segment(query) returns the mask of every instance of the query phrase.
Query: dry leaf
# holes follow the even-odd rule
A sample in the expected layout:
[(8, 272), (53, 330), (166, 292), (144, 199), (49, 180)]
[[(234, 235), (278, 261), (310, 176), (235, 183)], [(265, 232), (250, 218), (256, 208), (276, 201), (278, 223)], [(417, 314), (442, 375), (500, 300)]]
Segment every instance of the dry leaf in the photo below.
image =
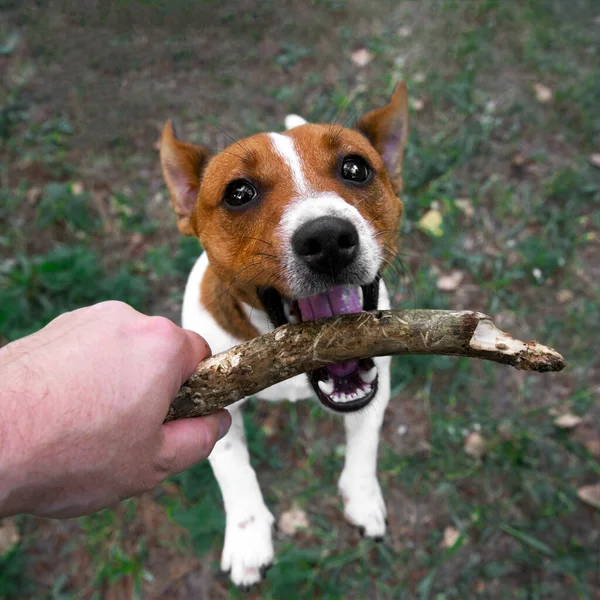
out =
[(565, 304), (572, 301), (574, 298), (574, 294), (571, 290), (565, 289), (563, 289), (558, 292), (556, 296), (557, 297), (557, 301), (561, 304)]
[(518, 169), (522, 169), (525, 165), (526, 164), (528, 159), (527, 159), (520, 153), (516, 153), (513, 157), (511, 161), (511, 165), (515, 168)]
[(421, 230), (440, 238), (443, 234), (443, 230), (442, 228), (443, 218), (441, 212), (436, 209), (431, 209), (424, 214), (418, 222), (418, 226)]
[(351, 54), (351, 59), (353, 63), (359, 67), (364, 67), (370, 63), (374, 59), (374, 54), (367, 49), (361, 48)]
[(533, 161), (519, 152), (512, 157), (510, 165), (512, 170), (515, 175), (520, 177), (524, 175), (526, 170), (532, 165)]
[(445, 528), (441, 545), (444, 548), (452, 548), (456, 543), (460, 536), (459, 532), (454, 526), (449, 526)]
[(440, 291), (447, 292), (455, 291), (459, 286), (462, 282), (464, 278), (464, 272), (458, 270), (454, 270), (448, 274), (442, 275), (438, 278), (437, 286)]
[(595, 153), (590, 156), (590, 163), (594, 166), (600, 169), (600, 153)]
[(0, 556), (6, 553), (20, 541), (20, 534), (16, 524), (12, 519), (5, 519), (0, 522)]
[(80, 182), (76, 182), (71, 185), (71, 190), (73, 195), (78, 196), (76, 195), (80, 195), (84, 192), (84, 188), (82, 183)]
[(407, 26), (402, 26), (404, 27), (399, 28), (398, 33), (400, 37), (409, 37), (412, 33), (412, 28)]
[(571, 429), (579, 425), (582, 421), (581, 417), (578, 416), (571, 413), (564, 413), (556, 418), (554, 421), (555, 426), (561, 429)]
[(572, 431), (571, 439), (576, 442), (584, 446), (590, 454), (596, 457), (600, 457), (600, 435), (598, 430), (590, 423), (584, 423)]
[(42, 189), (39, 187), (32, 187), (25, 193), (25, 197), (29, 205), (34, 206), (42, 196)]
[(537, 101), (544, 104), (548, 103), (552, 101), (553, 95), (552, 91), (546, 86), (540, 83), (534, 83), (534, 89)]
[(412, 98), (412, 96), (409, 100), (409, 105), (410, 103), (411, 108), (417, 112), (419, 112), (423, 110), (425, 104), (423, 100), (419, 98)]
[(470, 220), (474, 215), (474, 210), (473, 205), (471, 200), (467, 198), (459, 198), (454, 201), (454, 203)]
[(600, 510), (600, 484), (593, 485), (584, 486), (578, 489), (577, 494), (578, 498), (585, 503), (595, 508)]
[(464, 444), (464, 449), (465, 453), (473, 458), (479, 459), (486, 453), (487, 447), (487, 443), (481, 434), (477, 432), (471, 432), (466, 438)]
[(294, 507), (292, 509), (281, 514), (278, 524), (279, 530), (289, 536), (294, 536), (298, 530), (308, 528), (309, 524), (306, 512), (300, 508)]

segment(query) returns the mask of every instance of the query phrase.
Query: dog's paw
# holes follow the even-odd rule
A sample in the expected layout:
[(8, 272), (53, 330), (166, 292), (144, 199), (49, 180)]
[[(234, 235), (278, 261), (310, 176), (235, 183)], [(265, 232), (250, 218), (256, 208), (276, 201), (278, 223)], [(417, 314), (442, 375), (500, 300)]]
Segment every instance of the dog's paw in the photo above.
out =
[(352, 477), (342, 474), (338, 486), (344, 506), (344, 516), (349, 523), (359, 528), (362, 535), (375, 538), (383, 538), (386, 529), (387, 513), (381, 490), (376, 477)]
[(221, 562), (221, 569), (229, 573), (231, 581), (237, 586), (248, 587), (260, 582), (267, 570), (273, 562), (272, 527), (275, 519), (265, 505), (261, 505), (246, 506), (241, 510), (227, 515), (227, 521), (224, 545)]

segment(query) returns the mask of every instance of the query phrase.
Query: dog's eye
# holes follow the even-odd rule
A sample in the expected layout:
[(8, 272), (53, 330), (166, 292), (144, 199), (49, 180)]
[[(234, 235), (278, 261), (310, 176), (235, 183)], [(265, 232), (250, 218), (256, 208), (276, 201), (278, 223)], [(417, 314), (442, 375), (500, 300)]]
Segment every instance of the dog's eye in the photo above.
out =
[(227, 187), (224, 196), (224, 200), (227, 205), (232, 208), (239, 208), (255, 199), (257, 195), (256, 189), (247, 180), (237, 180), (230, 183)]
[(371, 169), (367, 163), (362, 157), (355, 156), (344, 158), (341, 172), (342, 178), (353, 182), (360, 183), (365, 182), (369, 177), (371, 173)]

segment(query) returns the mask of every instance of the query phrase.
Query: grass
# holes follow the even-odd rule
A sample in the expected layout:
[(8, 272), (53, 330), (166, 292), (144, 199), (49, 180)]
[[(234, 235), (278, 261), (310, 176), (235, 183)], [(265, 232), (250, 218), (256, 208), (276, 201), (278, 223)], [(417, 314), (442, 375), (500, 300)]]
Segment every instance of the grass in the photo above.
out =
[[(408, 307), (471, 308), (493, 314), (506, 330), (558, 346), (570, 363), (567, 371), (555, 376), (521, 375), (504, 367), (445, 357), (407, 357), (393, 362), (393, 399), (383, 428), (380, 475), (390, 515), (390, 532), (383, 545), (361, 539), (342, 519), (335, 488), (343, 459), (343, 433), (339, 424), (313, 404), (288, 405), (251, 403), (245, 415), (250, 450), (268, 504), (276, 516), (296, 505), (307, 512), (310, 528), (293, 539), (276, 534), (277, 562), (252, 598), (505, 599), (596, 598), (600, 587), (598, 515), (576, 497), (579, 486), (597, 482), (600, 469), (597, 393), (600, 367), (593, 345), (600, 331), (598, 251), (600, 171), (589, 163), (599, 144), (597, 8), (591, 0), (510, 2), (445, 0), (418, 3), (321, 0), (308, 7), (266, 6), (253, 19), (212, 3), (132, 2), (102, 10), (81, 2), (69, 13), (82, 29), (63, 30), (67, 12), (5, 2), (0, 53), (8, 66), (0, 112), (2, 154), (0, 212), (0, 335), (6, 342), (35, 330), (60, 313), (105, 298), (121, 299), (144, 311), (177, 318), (185, 277), (200, 249), (196, 241), (178, 238), (153, 149), (163, 119), (178, 116), (188, 137), (218, 149), (230, 143), (215, 124), (236, 136), (277, 129), (287, 111), (314, 119), (352, 123), (362, 111), (384, 100), (399, 75), (407, 79), (414, 104), (405, 168), (404, 215), (400, 261), (386, 275), (397, 304)], [(24, 518), (18, 521), (22, 541), (0, 556), (0, 598), (151, 597), (159, 592), (170, 597), (244, 597), (217, 573), (224, 522), (219, 491), (206, 463), (176, 477), (152, 495), (65, 525)], [(463, 452), (466, 437), (474, 431), (486, 439), (486, 453), (477, 460)], [(572, 432), (555, 428), (553, 414), (569, 410), (585, 420)], [(440, 211), (442, 236), (424, 232), (418, 222), (428, 210)], [(376, 58), (363, 72), (351, 63), (350, 52), (366, 46)], [(440, 292), (438, 277), (454, 271), (463, 275), (457, 290)], [(532, 87), (537, 81), (552, 90), (552, 102), (539, 103)], [(208, 22), (209, 49), (188, 23)], [(448, 526), (459, 532), (452, 545), (442, 543)], [(54, 67), (70, 63), (58, 87)], [(256, 31), (259, 26), (274, 32), (266, 42)]]

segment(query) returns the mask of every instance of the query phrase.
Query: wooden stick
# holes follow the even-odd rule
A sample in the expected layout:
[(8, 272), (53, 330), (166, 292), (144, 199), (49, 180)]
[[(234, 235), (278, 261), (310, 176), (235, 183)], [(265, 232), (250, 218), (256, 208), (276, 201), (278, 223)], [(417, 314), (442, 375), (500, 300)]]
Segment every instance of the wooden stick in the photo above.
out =
[(302, 373), (309, 372), (328, 364), (376, 356), (417, 354), (450, 355), (484, 359), (513, 366), (518, 369), (538, 372), (559, 371), (566, 365), (563, 357), (556, 351), (536, 342), (522, 342), (499, 330), (488, 316), (473, 311), (400, 310), (369, 312), (339, 316), (293, 325), (286, 325), (209, 358), (200, 363), (197, 370), (181, 388), (164, 421), (206, 415), (275, 384)]

